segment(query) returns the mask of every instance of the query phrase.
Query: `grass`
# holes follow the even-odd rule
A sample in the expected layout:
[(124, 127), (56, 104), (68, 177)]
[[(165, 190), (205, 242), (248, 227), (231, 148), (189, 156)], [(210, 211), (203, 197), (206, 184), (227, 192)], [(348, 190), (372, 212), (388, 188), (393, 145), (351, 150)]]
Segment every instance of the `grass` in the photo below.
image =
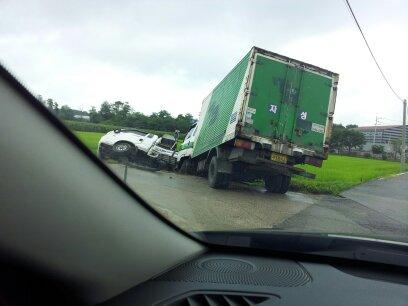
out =
[(97, 154), (97, 148), (99, 140), (105, 133), (91, 132), (86, 132), (74, 131), (74, 133), (90, 150), (95, 154)]
[(328, 160), (324, 161), (322, 168), (318, 168), (307, 165), (300, 166), (310, 172), (316, 174), (316, 178), (314, 180), (296, 176), (293, 177), (291, 187), (292, 190), (304, 191), (312, 193), (320, 193), (337, 195), (342, 191), (367, 181), (381, 177), (384, 177), (396, 174), (400, 171), (400, 163), (398, 162), (352, 157), (344, 156), (330, 155)]
[[(322, 167), (318, 168), (307, 165), (300, 166), (309, 172), (317, 174), (314, 180), (305, 178), (298, 176), (293, 177), (291, 185), (292, 190), (312, 193), (329, 194), (337, 195), (342, 191), (367, 181), (381, 177), (384, 177), (398, 173), (400, 169), (400, 163), (396, 162), (335, 155), (330, 155), (328, 160), (324, 161)], [(85, 145), (96, 154), (98, 141), (105, 134), (94, 132), (80, 132), (76, 131), (74, 132)], [(179, 140), (178, 147), (179, 148), (182, 140)]]

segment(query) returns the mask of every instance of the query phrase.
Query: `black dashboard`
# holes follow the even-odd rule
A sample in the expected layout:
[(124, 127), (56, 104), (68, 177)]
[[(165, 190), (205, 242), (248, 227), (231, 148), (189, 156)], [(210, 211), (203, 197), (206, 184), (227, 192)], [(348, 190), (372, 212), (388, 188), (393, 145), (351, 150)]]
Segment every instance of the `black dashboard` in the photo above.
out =
[(333, 264), (249, 255), (239, 255), (224, 253), (208, 253), (180, 265), (146, 282), (127, 291), (103, 304), (105, 306), (149, 305), (166, 306), (204, 306), (291, 305), (404, 305), (408, 305), (408, 276), (405, 271), (393, 269), (384, 265), (366, 265), (360, 261), (349, 262), (345, 264)]

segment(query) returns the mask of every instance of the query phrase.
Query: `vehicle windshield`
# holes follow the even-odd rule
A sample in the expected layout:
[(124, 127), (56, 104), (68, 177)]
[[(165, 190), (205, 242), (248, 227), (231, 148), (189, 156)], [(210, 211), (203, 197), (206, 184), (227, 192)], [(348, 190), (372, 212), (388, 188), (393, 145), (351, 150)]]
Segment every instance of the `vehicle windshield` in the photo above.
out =
[(1, 36), (0, 49), (2, 63), (37, 97), (39, 102), (66, 125), (84, 144), (145, 201), (167, 219), (188, 233), (257, 231), (276, 233), (331, 235), (380, 239), (397, 242), (408, 242), (408, 165), (406, 161), (408, 130), (405, 122), (407, 90), (408, 50), (408, 3), (401, 1), (255, 1), (170, 1), (73, 2), (31, 1), (7, 1), (0, 13)]
[(174, 145), (176, 140), (173, 136), (169, 135), (163, 135), (160, 141), (159, 145), (165, 148), (172, 148)]

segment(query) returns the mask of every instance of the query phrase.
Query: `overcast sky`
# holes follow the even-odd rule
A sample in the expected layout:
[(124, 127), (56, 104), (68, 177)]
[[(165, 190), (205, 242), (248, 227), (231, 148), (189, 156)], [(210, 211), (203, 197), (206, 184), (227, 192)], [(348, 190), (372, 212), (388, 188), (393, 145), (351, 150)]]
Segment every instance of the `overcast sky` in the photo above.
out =
[[(128, 101), (135, 110), (147, 113), (166, 109), (174, 115), (189, 112), (198, 117), (202, 100), (212, 89), (250, 49), (254, 45), (329, 69), (340, 74), (340, 78), (335, 117), (335, 122), (369, 125), (374, 123), (376, 115), (383, 117), (382, 124), (400, 124), (402, 106), (386, 86), (372, 61), (361, 37), (344, 5), (343, 0), (299, 1), (209, 1), (23, 1), (1, 0), (0, 21), (0, 61), (34, 93), (78, 109), (88, 110), (92, 106), (99, 106), (102, 101)], [(379, 1), (349, 0), (384, 71), (399, 94), (407, 98), (408, 44), (408, 0)]]

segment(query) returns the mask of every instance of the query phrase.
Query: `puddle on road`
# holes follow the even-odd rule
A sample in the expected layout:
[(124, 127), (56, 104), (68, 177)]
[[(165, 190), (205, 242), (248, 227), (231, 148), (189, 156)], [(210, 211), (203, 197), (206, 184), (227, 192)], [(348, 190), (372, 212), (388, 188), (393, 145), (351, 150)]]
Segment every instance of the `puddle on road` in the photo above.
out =
[(296, 202), (300, 202), (309, 204), (313, 204), (317, 201), (310, 195), (294, 192), (289, 192), (285, 195), (287, 196), (289, 201)]

